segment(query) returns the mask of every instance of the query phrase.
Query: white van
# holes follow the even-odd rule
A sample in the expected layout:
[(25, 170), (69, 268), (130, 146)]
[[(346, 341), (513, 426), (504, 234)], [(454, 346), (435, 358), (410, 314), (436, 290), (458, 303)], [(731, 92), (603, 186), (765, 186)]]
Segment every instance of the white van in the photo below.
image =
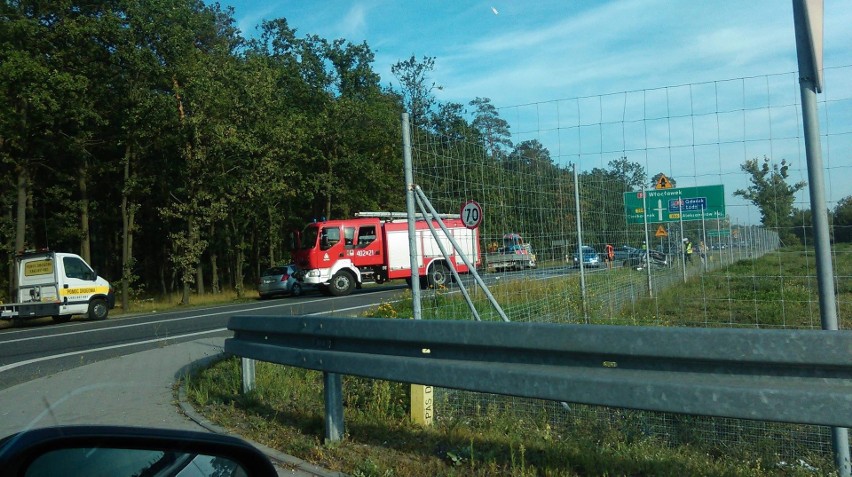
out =
[(16, 264), (18, 289), (14, 304), (0, 304), (0, 318), (16, 320), (49, 316), (56, 322), (60, 323), (69, 321), (73, 315), (87, 315), (89, 319), (98, 320), (106, 319), (115, 302), (114, 292), (108, 281), (98, 276), (79, 255), (46, 251), (20, 253), (16, 258)]

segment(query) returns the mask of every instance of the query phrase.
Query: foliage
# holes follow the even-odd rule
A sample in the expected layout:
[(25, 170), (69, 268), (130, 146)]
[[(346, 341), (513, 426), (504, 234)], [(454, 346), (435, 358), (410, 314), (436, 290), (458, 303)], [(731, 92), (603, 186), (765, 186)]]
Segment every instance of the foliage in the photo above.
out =
[(738, 189), (734, 194), (752, 202), (761, 211), (761, 222), (764, 226), (778, 231), (780, 237), (785, 244), (792, 245), (799, 243), (791, 229), (792, 225), (793, 206), (795, 194), (806, 186), (805, 182), (801, 181), (791, 185), (786, 182), (789, 176), (788, 171), (789, 166), (784, 158), (780, 163), (775, 163), (768, 157), (764, 156), (762, 162), (756, 158), (750, 159), (741, 165), (741, 169), (750, 175), (751, 185), (746, 189)]
[[(92, 2), (24, 0), (0, 5), (0, 63), (0, 170), (3, 183), (0, 205), (17, 215), (0, 219), (0, 238), (5, 249), (49, 246), (54, 249), (76, 251), (93, 242), (92, 264), (101, 274), (114, 280), (122, 277), (125, 303), (137, 289), (163, 294), (179, 289), (186, 293), (210, 280), (242, 292), (245, 278), (255, 276), (264, 266), (288, 259), (284, 235), (315, 216), (348, 215), (359, 210), (397, 210), (401, 207), (400, 94), (381, 88), (369, 46), (307, 35), (299, 38), (284, 18), (264, 22), (260, 38), (249, 41), (240, 36), (231, 11), (196, 0)], [(0, 266), (4, 282), (9, 265), (5, 260)]]
[(836, 206), (832, 215), (834, 220), (833, 226), (834, 238), (835, 242), (852, 242), (852, 196), (847, 196), (839, 201)]

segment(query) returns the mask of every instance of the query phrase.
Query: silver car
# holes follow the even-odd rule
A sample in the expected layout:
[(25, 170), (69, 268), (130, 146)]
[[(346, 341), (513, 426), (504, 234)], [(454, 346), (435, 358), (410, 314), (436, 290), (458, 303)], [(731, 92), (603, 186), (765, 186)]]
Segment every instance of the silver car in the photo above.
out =
[(302, 284), (295, 277), (296, 270), (295, 265), (291, 265), (270, 267), (262, 273), (258, 283), (257, 289), (261, 299), (271, 298), (269, 297), (284, 295), (297, 296), (301, 295), (303, 291)]

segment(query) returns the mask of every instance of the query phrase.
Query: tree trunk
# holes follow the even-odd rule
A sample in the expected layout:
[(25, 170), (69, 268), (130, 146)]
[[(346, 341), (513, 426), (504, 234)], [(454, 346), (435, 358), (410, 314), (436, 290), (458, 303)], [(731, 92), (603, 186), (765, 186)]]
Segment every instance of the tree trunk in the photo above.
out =
[(217, 255), (214, 251), (210, 256), (211, 270), (211, 292), (215, 295), (221, 292), (219, 284), (218, 273), (217, 259)]
[[(201, 258), (201, 251), (197, 257), (193, 250), (193, 257), (196, 264), (196, 293), (199, 295), (204, 295), (205, 293), (203, 266)], [(200, 225), (194, 221), (194, 225), (192, 230), (193, 236), (192, 242), (194, 250), (201, 243), (201, 234)]]
[(18, 168), (17, 195), (16, 235), (15, 242), (15, 251), (19, 252), (24, 250), (26, 245), (25, 240), (26, 218), (28, 187), (28, 176), (26, 167), (21, 164)]
[(190, 258), (194, 254), (192, 250), (194, 249), (197, 238), (195, 222), (194, 217), (190, 216), (187, 220), (187, 242), (186, 246), (187, 250), (179, 252), (186, 254), (183, 258), (181, 266), (181, 281), (183, 285), (183, 290), (181, 302), (182, 305), (189, 305), (190, 301), (192, 274), (195, 268), (194, 264), (187, 260), (187, 256)]
[[(14, 254), (9, 254), (7, 262), (8, 270), (8, 296), (10, 302), (18, 302), (17, 298), (15, 295), (15, 281), (16, 279)], [(12, 209), (8, 207), (6, 215), (9, 224), (13, 223), (13, 218)], [(10, 241), (3, 245), (8, 247), (11, 243), (11, 237), (9, 237)]]
[[(211, 269), (211, 291), (214, 295), (220, 293), (219, 280), (218, 276), (217, 255), (213, 247), (211, 247), (210, 259)], [(211, 224), (210, 229), (209, 236), (212, 241), (214, 236), (215, 230), (215, 225)]]
[(89, 215), (89, 206), (87, 188), (88, 160), (84, 159), (78, 172), (78, 185), (81, 196), (80, 203), (80, 214), (81, 236), (80, 255), (87, 263), (91, 264), (91, 251), (90, 238)]
[(235, 253), (235, 266), (232, 275), (234, 283), (234, 288), (238, 298), (242, 298), (244, 296), (243, 281), (243, 273), (242, 273), (244, 258), (244, 240), (240, 235), (236, 233), (237, 231), (236, 225), (232, 217), (231, 222), (232, 234), (238, 241)]
[(275, 220), (274, 211), (272, 206), (268, 206), (268, 221), (269, 219), (268, 228), (269, 253), (268, 258), (270, 267), (275, 265), (275, 248), (276, 236), (274, 224)]
[(163, 297), (167, 297), (168, 291), (166, 284), (166, 264), (165, 266), (166, 261), (162, 260), (159, 265), (159, 272), (161, 287), (161, 292)]
[(131, 169), (130, 165), (136, 155), (128, 144), (124, 160), (124, 186), (122, 190), (121, 208), (122, 222), (122, 282), (121, 299), (122, 309), (126, 311), (129, 307), (131, 279), (133, 271), (133, 237), (135, 218), (135, 212), (136, 208), (134, 204), (130, 204), (130, 199), (131, 192), (129, 184), (131, 183)]
[(241, 271), (243, 266), (244, 258), (244, 253), (241, 246), (237, 248), (236, 255), (235, 272), (234, 276), (235, 282), (235, 288), (238, 298), (242, 298), (244, 296), (243, 281), (243, 277)]
[(205, 289), (203, 271), (203, 263), (199, 260), (197, 267), (197, 287), (196, 291), (198, 295), (205, 295)]
[(235, 289), (234, 275), (232, 265), (233, 267), (234, 259), (232, 241), (231, 237), (234, 232), (233, 227), (233, 219), (232, 222), (232, 229), (229, 231), (226, 225), (226, 232), (224, 237), (225, 243), (225, 249), (226, 255), (224, 277), (223, 282), (228, 283), (232, 289)]

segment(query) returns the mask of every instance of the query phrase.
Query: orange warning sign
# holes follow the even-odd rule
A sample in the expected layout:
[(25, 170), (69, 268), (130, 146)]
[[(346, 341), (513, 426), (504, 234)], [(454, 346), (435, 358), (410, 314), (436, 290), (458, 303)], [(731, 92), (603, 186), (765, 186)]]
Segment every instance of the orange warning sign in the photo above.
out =
[(655, 237), (667, 237), (667, 232), (664, 227), (665, 226), (660, 225), (657, 230), (655, 234)]
[(660, 174), (660, 176), (655, 185), (655, 189), (668, 189), (673, 187), (673, 186), (671, 182), (664, 174)]

